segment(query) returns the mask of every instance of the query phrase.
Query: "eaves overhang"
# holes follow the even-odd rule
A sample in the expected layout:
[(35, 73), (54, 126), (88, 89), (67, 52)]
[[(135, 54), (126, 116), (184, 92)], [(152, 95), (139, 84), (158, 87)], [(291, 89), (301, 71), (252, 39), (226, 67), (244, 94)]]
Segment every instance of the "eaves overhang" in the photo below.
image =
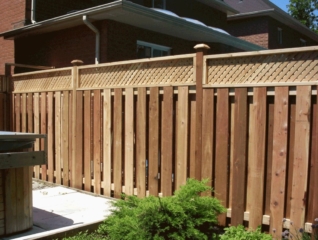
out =
[(11, 39), (20, 38), (25, 36), (36, 35), (56, 31), (73, 27), (83, 25), (82, 16), (85, 15), (93, 22), (108, 19), (148, 30), (153, 31), (191, 41), (208, 43), (211, 42), (222, 43), (239, 49), (251, 51), (265, 49), (259, 46), (232, 36), (216, 31), (208, 27), (189, 22), (181, 18), (168, 15), (140, 5), (127, 1), (117, 1), (110, 3), (79, 11), (40, 22), (17, 29), (1, 33), (0, 32), (0, 37), (2, 36), (6, 39)]
[(251, 18), (267, 16), (272, 18), (291, 28), (296, 30), (302, 34), (312, 39), (313, 41), (318, 42), (318, 34), (317, 34), (311, 30), (294, 18), (282, 10), (280, 10), (276, 8), (271, 8), (273, 9), (270, 9), (259, 11), (244, 13), (237, 14), (230, 16), (228, 16), (228, 21), (232, 21)]

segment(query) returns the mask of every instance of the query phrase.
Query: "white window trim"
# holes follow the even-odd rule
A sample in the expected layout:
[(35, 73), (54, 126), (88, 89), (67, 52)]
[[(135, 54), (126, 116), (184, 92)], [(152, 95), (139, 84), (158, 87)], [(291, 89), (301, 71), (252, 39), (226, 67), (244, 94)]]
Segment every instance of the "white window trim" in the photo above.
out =
[[(162, 0), (163, 2), (163, 8), (161, 9), (166, 9), (166, 0)], [(154, 3), (155, 1), (156, 0), (152, 0), (152, 7), (155, 8), (154, 4), (156, 3)]]
[(151, 52), (151, 57), (153, 57), (153, 49), (161, 50), (163, 51), (167, 51), (169, 56), (171, 53), (171, 49), (172, 48), (161, 45), (151, 43), (138, 40), (137, 41), (137, 45), (141, 45), (143, 46), (150, 47), (152, 49)]

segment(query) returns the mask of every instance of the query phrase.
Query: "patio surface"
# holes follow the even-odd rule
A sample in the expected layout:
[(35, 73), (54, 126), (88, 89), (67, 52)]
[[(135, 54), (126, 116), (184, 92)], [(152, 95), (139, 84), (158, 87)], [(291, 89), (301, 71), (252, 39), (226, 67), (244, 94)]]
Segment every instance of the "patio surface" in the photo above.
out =
[(33, 228), (28, 231), (8, 237), (1, 238), (5, 240), (14, 239), (41, 239), (45, 238), (50, 239), (49, 236), (54, 236), (57, 234), (83, 227), (100, 223), (110, 214), (111, 202), (115, 200), (83, 191), (73, 189), (36, 180), (33, 179)]

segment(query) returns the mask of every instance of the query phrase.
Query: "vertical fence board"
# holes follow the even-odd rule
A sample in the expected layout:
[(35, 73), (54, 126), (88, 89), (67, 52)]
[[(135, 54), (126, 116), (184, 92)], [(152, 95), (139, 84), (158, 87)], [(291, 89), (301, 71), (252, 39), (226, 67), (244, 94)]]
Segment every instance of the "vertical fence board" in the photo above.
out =
[[(41, 95), (41, 104), (40, 108), (41, 124), (41, 130), (40, 128), (41, 134), (47, 134), (47, 99), (46, 92), (42, 92)], [(41, 179), (46, 181), (47, 179), (47, 165), (45, 164), (43, 165), (41, 165)], [(45, 148), (44, 143), (44, 139), (41, 139), (41, 150), (44, 150)]]
[(233, 184), (233, 178), (234, 160), (234, 132), (235, 106), (235, 99), (234, 97), (230, 97), (230, 139), (229, 145), (230, 149), (230, 158), (229, 182), (229, 207), (232, 208), (232, 202)]
[(134, 112), (135, 111), (134, 106), (134, 89), (132, 88), (126, 88), (125, 93), (125, 172), (125, 194), (129, 195), (133, 195), (134, 189), (134, 128), (135, 120), (134, 122), (135, 117)]
[(308, 222), (314, 222), (313, 220), (318, 216), (318, 212), (314, 213), (314, 211), (317, 200), (315, 201), (314, 196), (315, 198), (315, 192), (317, 188), (317, 183), (314, 182), (315, 176), (317, 174), (318, 174), (316, 170), (317, 168), (316, 164), (317, 154), (317, 102), (317, 98), (315, 95), (312, 100), (313, 100), (312, 105), (312, 110), (311, 123), (312, 121), (311, 130), (311, 146), (310, 144), (311, 152), (310, 157), (309, 182), (308, 191), (309, 189), (308, 198), (308, 206), (306, 220)]
[(103, 156), (103, 178), (104, 186), (103, 190), (104, 195), (111, 197), (111, 153), (112, 147), (111, 140), (112, 142), (111, 131), (111, 119), (112, 121), (111, 112), (111, 90), (109, 89), (105, 89), (104, 91), (103, 106)]
[(172, 151), (173, 143), (173, 87), (164, 87), (163, 105), (162, 120), (162, 134), (161, 132), (162, 140), (162, 147), (161, 156), (162, 154), (161, 163), (161, 191), (163, 196), (170, 196), (172, 193), (172, 163), (173, 155)]
[(149, 143), (149, 173), (148, 182), (149, 190), (149, 194), (154, 196), (158, 196), (158, 178), (159, 156), (160, 152), (159, 147), (159, 88), (155, 87), (150, 88), (150, 92), (149, 113), (149, 137), (148, 135)]
[(74, 144), (73, 151), (73, 155), (71, 173), (72, 174), (71, 179), (71, 186), (76, 188), (78, 189), (82, 189), (83, 181), (83, 92), (81, 91), (77, 91), (76, 93), (72, 93), (77, 95), (72, 99), (76, 101), (72, 103), (75, 110), (73, 108), (73, 114), (72, 124), (75, 124), (75, 128), (73, 128), (75, 131), (74, 137), (72, 141), (74, 141), (73, 146)]
[(28, 93), (27, 98), (27, 124), (28, 124), (27, 128), (27, 132), (32, 133), (33, 133), (33, 95), (32, 93)]
[(92, 142), (91, 133), (91, 119), (93, 116), (94, 120), (94, 124), (95, 122), (95, 113), (92, 117), (91, 112), (91, 92), (92, 91), (88, 90), (84, 92), (84, 147), (85, 145), (84, 152), (84, 179), (85, 177), (84, 189), (87, 191), (91, 191), (91, 140)]
[(120, 198), (122, 191), (122, 89), (115, 89), (114, 108), (114, 150), (113, 157), (114, 165), (113, 169), (114, 173), (114, 197), (116, 198)]
[(275, 235), (280, 237), (282, 232), (282, 220), (284, 216), (285, 188), (286, 169), (287, 147), (288, 116), (288, 107), (289, 103), (288, 96), (288, 87), (276, 87), (275, 92), (273, 136), (272, 167), (271, 197), (270, 206), (271, 217), (270, 220), (270, 229), (271, 233)]
[[(202, 179), (209, 179), (208, 186), (212, 187), (213, 160), (214, 148), (213, 137), (214, 133), (213, 129), (214, 123), (214, 89), (203, 89), (202, 112), (202, 162), (201, 160), (202, 168), (201, 175)], [(212, 192), (207, 192), (203, 194), (210, 197)]]
[(53, 140), (54, 142), (54, 137), (53, 130), (54, 132), (53, 117), (54, 110), (53, 107), (53, 92), (48, 92), (47, 113), (48, 111), (47, 122), (47, 129), (48, 133), (47, 137), (48, 145), (48, 180), (49, 182), (53, 182), (54, 178), (54, 166), (53, 151), (54, 145)]
[(287, 174), (286, 190), (287, 190), (286, 194), (286, 198), (285, 217), (289, 219), (290, 218), (291, 206), (291, 202), (290, 200), (292, 196), (292, 192), (293, 184), (292, 186), (293, 176), (293, 169), (294, 155), (295, 139), (296, 109), (296, 101), (295, 96), (290, 96), (289, 99), (289, 116), (288, 137), (288, 153), (287, 166), (287, 170), (286, 174)]
[(249, 212), (249, 228), (255, 229), (262, 224), (263, 214), (264, 185), (265, 163), (265, 145), (266, 135), (266, 104), (267, 92), (266, 88), (254, 88), (254, 93), (252, 109), (251, 114), (251, 120), (250, 124), (251, 128), (250, 137), (250, 141), (251, 145), (249, 146), (250, 152), (248, 166), (249, 192), (251, 197), (249, 199), (252, 201), (248, 202), (247, 208)]
[(26, 109), (27, 111), (26, 107), (27, 95), (28, 94), (24, 93), (22, 95), (21, 101), (22, 99), (21, 106), (21, 132), (27, 132), (27, 114)]
[(196, 138), (195, 139), (196, 123), (196, 102), (195, 97), (193, 94), (190, 98), (190, 110), (191, 108), (190, 115), (190, 144), (189, 142), (190, 148), (189, 146), (190, 151), (189, 156), (190, 157), (189, 162), (189, 177), (191, 178), (195, 178), (196, 169), (195, 152), (195, 146), (196, 146), (195, 142)]
[(5, 179), (4, 177), (5, 182), (4, 186), (6, 186), (5, 191), (4, 198), (6, 211), (5, 212), (6, 230), (6, 234), (10, 234), (16, 232), (17, 230), (17, 224), (16, 226), (17, 218), (17, 196), (16, 179), (17, 181), (16, 174), (16, 169), (5, 169)]
[[(40, 133), (40, 123), (39, 102), (39, 93), (34, 93), (34, 133)], [(34, 167), (34, 174), (35, 178), (39, 179), (40, 175), (40, 166), (38, 165)], [(34, 145), (34, 149), (35, 151), (39, 151), (40, 149), (40, 141), (41, 140), (37, 139)]]
[(272, 161), (273, 153), (272, 155), (273, 143), (273, 132), (274, 112), (274, 99), (275, 98), (272, 97), (268, 98), (267, 113), (267, 140), (266, 145), (267, 143), (266, 156), (266, 169), (265, 194), (265, 207), (264, 207), (266, 215), (270, 215), (270, 210), (271, 190), (272, 170)]
[(146, 88), (139, 88), (138, 91), (137, 105), (137, 109), (136, 138), (136, 177), (137, 193), (138, 197), (145, 197), (146, 195), (146, 165), (145, 167), (146, 159)]
[[(217, 90), (217, 101), (216, 124), (215, 135), (216, 139), (215, 158), (215, 195), (222, 203), (224, 207), (228, 207), (228, 179), (229, 157), (229, 121), (229, 92), (228, 88), (223, 88)], [(226, 221), (226, 214), (224, 213), (218, 217), (219, 224), (225, 227)]]
[[(61, 141), (62, 143), (62, 147), (65, 143), (64, 142), (64, 137), (62, 140), (62, 136), (63, 132), (61, 130), (61, 92), (55, 92), (55, 140), (55, 160), (56, 178), (56, 182), (57, 184), (61, 184), (61, 173), (62, 169), (61, 164)], [(63, 107), (65, 102), (63, 100)]]
[(62, 161), (60, 165), (60, 168), (62, 165), (63, 169), (63, 185), (68, 186), (69, 186), (69, 172), (70, 160), (72, 159), (70, 153), (71, 153), (70, 148), (70, 146), (72, 146), (70, 141), (71, 139), (69, 132), (70, 132), (72, 128), (70, 126), (69, 121), (71, 118), (69, 113), (71, 113), (72, 112), (70, 106), (70, 95), (68, 91), (63, 91), (63, 102), (61, 112), (62, 116), (61, 131), (62, 140), (61, 145), (61, 155)]
[(93, 154), (94, 160), (94, 191), (97, 195), (101, 193), (101, 91), (99, 90), (94, 90), (94, 125), (93, 129), (94, 133), (93, 132), (94, 140), (93, 139), (94, 146), (94, 150)]
[(305, 220), (305, 216), (307, 193), (308, 168), (309, 158), (309, 148), (310, 126), (311, 104), (311, 86), (298, 86), (297, 88), (295, 130), (295, 145), (294, 150), (293, 175), (291, 205), (291, 210), (290, 219), (294, 222), (295, 226), (299, 226), (300, 227), (304, 226)]
[(177, 122), (176, 126), (177, 130), (177, 137), (176, 135), (177, 140), (176, 153), (177, 153), (175, 167), (175, 189), (177, 190), (182, 185), (186, 183), (187, 176), (187, 172), (188, 142), (188, 111), (189, 107), (188, 96), (188, 87), (178, 87), (178, 94), (177, 117)]
[(20, 107), (21, 102), (21, 98), (20, 94), (15, 94), (15, 131), (17, 132), (21, 132), (21, 105)]
[(234, 138), (234, 147), (233, 151), (234, 159), (233, 171), (232, 196), (232, 200), (231, 225), (235, 226), (243, 223), (244, 212), (245, 208), (246, 176), (246, 149), (247, 141), (246, 137), (247, 133), (247, 88), (236, 88), (235, 91), (235, 101)]

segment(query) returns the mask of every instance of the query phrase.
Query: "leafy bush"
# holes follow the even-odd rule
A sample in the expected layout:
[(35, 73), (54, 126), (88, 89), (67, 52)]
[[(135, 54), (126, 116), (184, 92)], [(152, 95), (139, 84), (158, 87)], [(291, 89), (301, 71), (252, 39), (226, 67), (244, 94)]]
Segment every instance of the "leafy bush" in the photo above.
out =
[(241, 225), (240, 225), (236, 227), (234, 226), (227, 228), (223, 229), (225, 230), (225, 233), (222, 235), (220, 237), (221, 240), (272, 240), (272, 236), (261, 232), (260, 227), (258, 228), (254, 231), (245, 230), (245, 228)]
[(85, 232), (80, 232), (76, 235), (71, 237), (63, 238), (63, 240), (101, 240), (108, 239), (104, 236), (99, 234), (94, 232), (95, 233), (90, 233), (90, 235), (87, 231)]
[(216, 198), (200, 196), (200, 193), (207, 191), (212, 191), (212, 189), (206, 185), (207, 180), (199, 181), (193, 179), (189, 179), (186, 184), (176, 191), (174, 196), (160, 198), (151, 196), (146, 198), (140, 199), (134, 196), (125, 197), (125, 200), (120, 200), (114, 203), (115, 208), (112, 215), (107, 218), (97, 231), (100, 234), (106, 235), (109, 239), (114, 240), (122, 239), (123, 240), (150, 240), (173, 239), (177, 240), (196, 239), (201, 240), (208, 239), (208, 236), (215, 236), (217, 220), (217, 216), (221, 213), (227, 211)]

